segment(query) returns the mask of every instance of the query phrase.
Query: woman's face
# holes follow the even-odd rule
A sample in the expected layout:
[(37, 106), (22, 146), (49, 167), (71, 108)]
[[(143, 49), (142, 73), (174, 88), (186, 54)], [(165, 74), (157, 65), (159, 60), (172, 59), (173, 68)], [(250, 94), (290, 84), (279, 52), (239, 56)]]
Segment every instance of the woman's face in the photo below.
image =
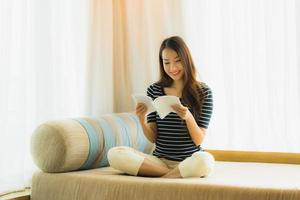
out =
[(175, 81), (180, 80), (183, 78), (184, 72), (183, 66), (180, 58), (177, 53), (177, 52), (172, 49), (168, 48), (166, 48), (162, 51), (162, 55), (164, 70), (167, 74), (169, 76)]

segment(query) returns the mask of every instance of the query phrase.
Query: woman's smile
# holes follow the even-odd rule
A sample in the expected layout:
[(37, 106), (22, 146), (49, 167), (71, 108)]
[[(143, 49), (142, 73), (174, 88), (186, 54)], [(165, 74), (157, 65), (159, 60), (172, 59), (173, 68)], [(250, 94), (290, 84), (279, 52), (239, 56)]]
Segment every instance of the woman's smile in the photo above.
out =
[(170, 72), (170, 74), (172, 74), (174, 76), (179, 75), (181, 71), (182, 70), (178, 70), (174, 72)]

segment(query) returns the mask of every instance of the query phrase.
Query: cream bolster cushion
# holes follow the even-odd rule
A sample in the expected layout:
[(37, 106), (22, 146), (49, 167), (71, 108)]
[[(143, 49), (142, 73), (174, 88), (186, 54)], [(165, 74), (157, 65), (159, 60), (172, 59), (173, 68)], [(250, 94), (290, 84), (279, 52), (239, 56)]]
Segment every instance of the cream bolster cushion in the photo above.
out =
[(46, 122), (37, 127), (32, 136), (31, 141), (31, 151), (33, 159), (37, 166), (44, 172), (64, 172), (85, 169), (96, 168), (108, 166), (107, 153), (110, 148), (117, 146), (129, 146), (146, 153), (151, 153), (153, 146), (144, 136), (142, 128), (136, 115), (132, 113), (113, 113), (115, 114), (104, 115), (99, 118), (91, 118), (87, 117), (83, 118), (70, 119), (51, 121)]

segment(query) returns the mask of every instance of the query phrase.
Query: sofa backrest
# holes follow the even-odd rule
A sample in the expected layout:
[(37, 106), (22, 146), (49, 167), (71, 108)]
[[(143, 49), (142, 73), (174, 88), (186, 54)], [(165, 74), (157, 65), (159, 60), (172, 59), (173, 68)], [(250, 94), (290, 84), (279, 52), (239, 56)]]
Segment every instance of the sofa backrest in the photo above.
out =
[(108, 166), (107, 156), (106, 156), (109, 149), (116, 146), (129, 146), (146, 153), (150, 153), (153, 149), (154, 145), (145, 138), (142, 128), (137, 117), (134, 113), (116, 113), (105, 115), (99, 118), (89, 118), (89, 117), (50, 121), (44, 123), (37, 127), (32, 136), (31, 141), (31, 152), (34, 161), (39, 168), (45, 172), (62, 172), (78, 170), (95, 168)]

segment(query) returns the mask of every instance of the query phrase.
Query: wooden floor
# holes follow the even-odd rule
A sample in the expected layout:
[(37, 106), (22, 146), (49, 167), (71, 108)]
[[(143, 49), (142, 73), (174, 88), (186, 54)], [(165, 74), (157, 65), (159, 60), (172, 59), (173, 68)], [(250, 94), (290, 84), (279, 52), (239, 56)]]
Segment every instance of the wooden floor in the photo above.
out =
[(10, 199), (8, 200), (30, 200), (30, 196), (29, 195), (27, 196), (18, 197)]
[(31, 189), (30, 191), (30, 189), (26, 189), (26, 190), (18, 192), (11, 193), (0, 197), (0, 200), (30, 200)]

